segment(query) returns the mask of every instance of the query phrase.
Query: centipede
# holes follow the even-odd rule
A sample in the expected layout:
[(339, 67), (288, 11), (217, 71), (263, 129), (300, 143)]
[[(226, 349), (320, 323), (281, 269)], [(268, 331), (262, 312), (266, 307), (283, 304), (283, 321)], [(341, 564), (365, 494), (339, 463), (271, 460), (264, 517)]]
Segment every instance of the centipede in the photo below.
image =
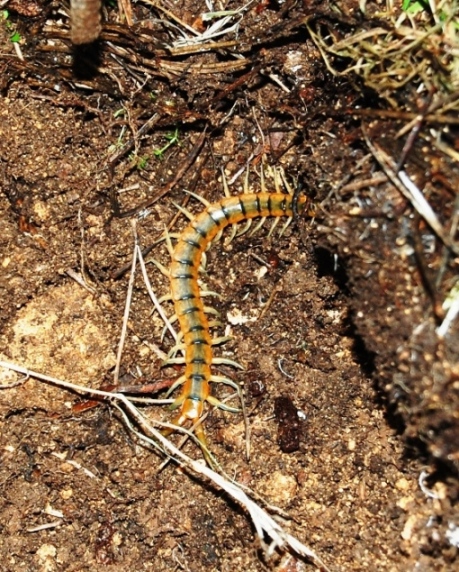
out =
[(179, 236), (171, 254), (172, 260), (168, 274), (170, 283), (171, 297), (175, 311), (174, 319), (178, 320), (180, 331), (179, 343), (174, 347), (174, 352), (181, 350), (183, 357), (171, 357), (166, 364), (185, 364), (185, 371), (175, 382), (170, 389), (170, 393), (181, 386), (181, 391), (170, 407), (178, 412), (173, 420), (174, 425), (181, 426), (190, 421), (196, 428), (195, 434), (205, 454), (208, 450), (205, 434), (200, 420), (203, 416), (205, 403), (230, 412), (236, 410), (211, 395), (211, 383), (222, 383), (236, 388), (235, 381), (214, 372), (214, 367), (223, 364), (241, 368), (237, 362), (214, 355), (213, 346), (224, 342), (228, 338), (216, 338), (211, 335), (211, 328), (217, 324), (208, 318), (210, 309), (204, 305), (198, 282), (198, 273), (204, 253), (227, 226), (257, 218), (263, 221), (268, 217), (287, 217), (286, 227), (294, 216), (307, 210), (308, 201), (307, 197), (277, 192), (259, 192), (227, 197), (215, 203), (206, 203), (205, 209), (192, 220)]

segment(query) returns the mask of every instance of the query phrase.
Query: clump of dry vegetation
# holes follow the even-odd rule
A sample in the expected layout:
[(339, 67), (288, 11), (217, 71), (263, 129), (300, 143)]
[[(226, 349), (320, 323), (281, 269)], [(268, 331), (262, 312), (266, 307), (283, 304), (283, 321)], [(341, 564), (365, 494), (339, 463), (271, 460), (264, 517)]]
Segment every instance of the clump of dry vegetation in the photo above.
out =
[[(320, 50), (329, 71), (334, 75), (347, 76), (357, 76), (365, 86), (372, 89), (394, 109), (416, 110), (419, 100), (435, 98), (435, 112), (442, 113), (458, 110), (459, 70), (459, 5), (453, 0), (438, 2), (406, 0), (402, 4), (387, 0), (385, 10), (368, 10), (371, 17), (363, 21), (357, 32), (354, 28), (349, 34), (334, 30), (333, 26), (322, 23), (307, 26), (311, 36)], [(339, 69), (330, 59), (332, 55), (340, 59)], [(366, 16), (367, 2), (362, 2), (361, 6), (362, 14)], [(343, 58), (346, 64), (342, 65)]]
[[(459, 100), (459, 7), (456, 1), (406, 1), (402, 3), (360, 3), (362, 17), (337, 30), (334, 22), (321, 19), (309, 21), (307, 27), (329, 70), (334, 76), (348, 78), (358, 91), (370, 97), (376, 105), (372, 110), (359, 105), (354, 110), (355, 115), (363, 118), (363, 132), (368, 148), (380, 169), (413, 210), (402, 210), (401, 225), (412, 228), (408, 233), (397, 226), (392, 249), (408, 240), (408, 251), (415, 255), (416, 264), (412, 267), (408, 257), (402, 265), (394, 260), (399, 279), (415, 271), (419, 276), (406, 279), (412, 289), (420, 278), (424, 298), (416, 312), (416, 302), (405, 300), (403, 311), (394, 321), (381, 317), (381, 322), (394, 334), (397, 321), (400, 327), (392, 352), (381, 352), (381, 340), (387, 337), (380, 331), (380, 337), (358, 318), (368, 346), (382, 357), (376, 359), (379, 377), (392, 405), (406, 425), (406, 434), (425, 443), (438, 459), (459, 467), (459, 403), (456, 383), (458, 354), (454, 349), (458, 335), (457, 320), (459, 309), (457, 259), (459, 248), (457, 241), (458, 208), (457, 195), (457, 162), (459, 158), (457, 139)], [(352, 212), (363, 215), (365, 209), (361, 208), (363, 197), (376, 197), (371, 191), (359, 195), (359, 205)], [(388, 304), (397, 298), (395, 281), (392, 295), (382, 295)], [(412, 324), (405, 328), (403, 315), (413, 311)], [(393, 358), (397, 371), (383, 372)], [(380, 338), (376, 344), (370, 340), (375, 336)]]

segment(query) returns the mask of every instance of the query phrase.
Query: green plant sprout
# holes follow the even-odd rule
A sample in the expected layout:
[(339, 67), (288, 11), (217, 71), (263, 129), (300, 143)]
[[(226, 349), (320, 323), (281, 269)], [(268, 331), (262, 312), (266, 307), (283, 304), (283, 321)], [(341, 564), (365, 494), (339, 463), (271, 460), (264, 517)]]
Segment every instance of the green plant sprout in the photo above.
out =
[(17, 31), (15, 31), (10, 37), (10, 41), (13, 43), (19, 43), (21, 39), (21, 36), (19, 32)]
[(129, 161), (139, 170), (144, 170), (146, 167), (150, 158), (149, 156), (139, 156), (134, 152), (129, 155)]
[(402, 10), (410, 14), (415, 14), (423, 10), (429, 10), (429, 4), (427, 0), (403, 0), (402, 6)]
[[(111, 154), (118, 150), (122, 148), (124, 144), (123, 140), (126, 130), (126, 126), (122, 126), (120, 133), (115, 143), (111, 144), (108, 149), (108, 152)], [(117, 113), (119, 112), (114, 112)]]
[(167, 142), (162, 148), (158, 149), (153, 152), (156, 157), (161, 158), (167, 149), (171, 147), (171, 146), (175, 144), (179, 144), (179, 131), (177, 127), (174, 131), (175, 132), (168, 133), (164, 136), (167, 141)]
[(137, 160), (137, 168), (140, 170), (144, 170), (146, 167), (149, 160), (149, 157), (147, 156), (143, 157), (138, 157)]
[(116, 118), (120, 117), (125, 115), (126, 110), (123, 107), (114, 112), (113, 117)]
[[(3, 19), (6, 31), (11, 34), (9, 38), (18, 59), (24, 62), (24, 58), (21, 49), (20, 44), (22, 40), (22, 37), (18, 30), (16, 29), (14, 24), (9, 20), (9, 14), (8, 10), (0, 11), (0, 19)], [(2, 3), (5, 4), (5, 2)]]
[(12, 33), (9, 39), (13, 43), (18, 43), (21, 41), (22, 37), (20, 33), (16, 30), (14, 29), (14, 25), (9, 19), (10, 15), (8, 10), (4, 10), (0, 11), (0, 18), (4, 21), (6, 30), (7, 30)]

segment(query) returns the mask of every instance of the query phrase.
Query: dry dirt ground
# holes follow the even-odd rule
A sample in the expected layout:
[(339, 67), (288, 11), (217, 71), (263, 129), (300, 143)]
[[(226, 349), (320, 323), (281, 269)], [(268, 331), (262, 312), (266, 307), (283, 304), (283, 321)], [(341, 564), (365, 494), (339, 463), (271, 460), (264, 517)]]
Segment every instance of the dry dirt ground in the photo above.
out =
[[(209, 250), (204, 284), (222, 297), (213, 301), (232, 340), (215, 351), (244, 365), (243, 372), (222, 366), (221, 372), (242, 383), (251, 429), (251, 459), (246, 461), (242, 414), (213, 410), (205, 422), (210, 447), (226, 473), (290, 515), (282, 524), (318, 554), (331, 570), (452, 571), (458, 566), (457, 464), (458, 422), (456, 325), (451, 328), (451, 342), (438, 347), (432, 301), (414, 253), (419, 243), (429, 271), (436, 270), (441, 246), (376, 164), (364, 141), (362, 119), (345, 110), (378, 107), (374, 96), (330, 75), (301, 22), (313, 3), (257, 3), (246, 12), (240, 31), (241, 54), (250, 62), (236, 70), (230, 48), (168, 56), (160, 50), (174, 26), (164, 24), (165, 12), (152, 12), (147, 2), (134, 6), (143, 34), (111, 23), (95, 51), (71, 50), (66, 12), (56, 2), (30, 3), (29, 13), (12, 2), (10, 20), (21, 31), (24, 62), (17, 59), (6, 24), (1, 26), (0, 173), (0, 359), (64, 380), (96, 388), (112, 386), (136, 232), (145, 255), (149, 277), (158, 295), (167, 294), (168, 282), (151, 261), (153, 257), (167, 267), (169, 256), (163, 243), (155, 244), (166, 226), (176, 233), (187, 224), (175, 205), (184, 204), (194, 214), (203, 208), (186, 190), (212, 201), (224, 196), (223, 174), (231, 194), (274, 187), (273, 168), (315, 201), (315, 217), (296, 220), (285, 233), (268, 235), (270, 224), (225, 243), (223, 238)], [(80, 396), (34, 379), (0, 392), (0, 571), (188, 570), (193, 571), (303, 571), (317, 569), (309, 561), (276, 553), (268, 558), (246, 513), (217, 488), (170, 463), (160, 471), (161, 457), (136, 441), (114, 408), (105, 403), (90, 408)], [(173, 344), (153, 308), (139, 270), (135, 279), (126, 338), (121, 361), (120, 384), (140, 385), (181, 375), (181, 366), (162, 368), (157, 349), (167, 353)], [(458, 166), (420, 151), (412, 160), (412, 173), (457, 188)], [(366, 135), (394, 154), (399, 123), (394, 119), (365, 120)], [(204, 1), (164, 4), (181, 21), (201, 31)], [(438, 190), (432, 199), (447, 217), (453, 200)], [(171, 418), (165, 406), (144, 407), (153, 420)], [(357, 15), (358, 3), (345, 2), (347, 24)], [(281, 406), (293, 426), (283, 442)], [(202, 452), (189, 442), (184, 450), (198, 459)], [(452, 283), (452, 265), (446, 264), (443, 279)], [(213, 390), (223, 398), (231, 389), (220, 385)], [(13, 382), (16, 374), (4, 372), (2, 384)]]

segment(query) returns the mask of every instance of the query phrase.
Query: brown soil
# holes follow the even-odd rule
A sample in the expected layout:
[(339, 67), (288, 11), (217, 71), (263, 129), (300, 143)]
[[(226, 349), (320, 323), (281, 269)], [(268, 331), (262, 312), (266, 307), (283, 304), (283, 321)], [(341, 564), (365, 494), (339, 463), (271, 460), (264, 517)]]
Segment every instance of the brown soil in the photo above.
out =
[[(0, 358), (57, 378), (96, 388), (112, 385), (134, 244), (133, 219), (142, 248), (151, 246), (173, 219), (172, 233), (184, 228), (186, 217), (177, 215), (177, 202), (198, 213), (201, 205), (183, 191), (192, 191), (211, 201), (223, 197), (222, 169), (234, 195), (251, 188), (274, 187), (270, 167), (281, 167), (292, 187), (298, 186), (316, 202), (316, 218), (298, 220), (282, 235), (268, 236), (269, 223), (252, 235), (246, 233), (227, 244), (220, 240), (209, 252), (204, 284), (221, 295), (214, 303), (233, 339), (216, 351), (243, 364), (240, 374), (225, 366), (220, 371), (243, 384), (251, 428), (251, 460), (246, 461), (242, 415), (214, 410), (204, 422), (211, 449), (227, 473), (291, 515), (283, 524), (334, 570), (424, 571), (457, 569), (459, 404), (457, 385), (457, 323), (441, 345), (436, 336), (438, 302), (452, 286), (454, 274), (439, 243), (369, 156), (360, 119), (348, 109), (377, 109), (376, 97), (330, 75), (301, 22), (316, 6), (288, 1), (255, 5), (245, 15), (239, 31), (240, 51), (249, 63), (235, 71), (235, 59), (225, 50), (166, 56), (160, 42), (170, 41), (169, 30), (156, 19), (131, 28), (110, 24), (96, 48), (72, 51), (67, 27), (53, 2), (11, 16), (23, 36), (24, 63), (16, 59), (6, 26), (0, 26), (1, 59), (0, 156), (1, 333)], [(267, 559), (246, 513), (213, 486), (170, 464), (160, 472), (161, 458), (135, 441), (115, 410), (107, 404), (85, 409), (79, 396), (33, 379), (0, 392), (1, 462), (0, 571), (190, 570), (194, 571), (315, 570), (311, 562), (279, 554)], [(155, 345), (167, 353), (174, 343), (167, 335), (161, 342), (162, 326), (138, 271), (122, 361), (121, 384), (179, 377), (182, 368), (162, 368)], [(427, 184), (433, 206), (447, 221), (459, 175), (456, 164), (426, 148), (421, 137), (406, 167), (421, 188)], [(400, 123), (394, 119), (375, 119), (364, 124), (368, 138), (395, 154)], [(204, 2), (194, 0), (168, 7), (179, 18), (200, 30)], [(157, 294), (167, 294), (168, 283), (153, 264), (146, 265)], [(356, 18), (358, 2), (342, 2), (345, 17), (335, 25), (347, 26)], [(146, 257), (168, 265), (168, 250), (160, 243)], [(151, 418), (170, 418), (165, 407), (149, 406)], [(427, 279), (442, 271), (442, 282), (430, 294)], [(151, 12), (138, 3), (136, 17), (146, 19)], [(184, 448), (194, 458), (202, 453), (190, 442)], [(159, 155), (175, 131), (179, 140)], [(3, 384), (15, 380), (12, 372), (2, 374)], [(214, 392), (223, 397), (229, 389), (217, 386)], [(324, 19), (334, 17), (321, 2)], [(135, 144), (123, 154), (125, 144), (135, 138)], [(203, 74), (205, 65), (222, 66)]]

